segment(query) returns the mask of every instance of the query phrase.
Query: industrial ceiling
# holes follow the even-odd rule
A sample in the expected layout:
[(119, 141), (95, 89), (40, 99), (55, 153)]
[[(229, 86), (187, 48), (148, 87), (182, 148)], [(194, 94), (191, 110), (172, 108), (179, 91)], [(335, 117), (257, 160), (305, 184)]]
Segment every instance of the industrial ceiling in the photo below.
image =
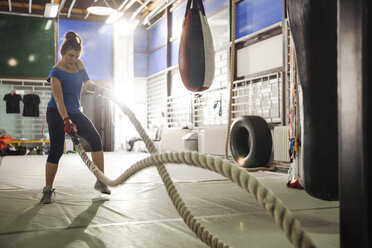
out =
[(108, 16), (101, 16), (88, 13), (87, 8), (93, 6), (100, 6), (109, 7), (119, 12), (123, 12), (123, 15), (128, 18), (135, 19), (135, 18), (143, 21), (146, 16), (160, 13), (164, 9), (163, 7), (174, 1), (166, 0), (51, 0), (0, 0), (0, 13), (16, 14), (20, 14), (36, 16), (44, 16), (45, 8), (46, 4), (50, 3), (59, 4), (58, 13), (58, 18), (101, 22), (105, 22)]

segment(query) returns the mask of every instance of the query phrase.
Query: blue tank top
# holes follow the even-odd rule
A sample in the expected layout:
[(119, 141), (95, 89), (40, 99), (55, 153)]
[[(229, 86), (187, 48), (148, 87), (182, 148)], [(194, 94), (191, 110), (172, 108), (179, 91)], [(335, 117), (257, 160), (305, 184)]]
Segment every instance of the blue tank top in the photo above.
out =
[[(61, 83), (63, 93), (64, 103), (66, 107), (68, 113), (80, 113), (80, 100), (81, 90), (83, 82), (89, 81), (89, 77), (85, 69), (82, 70), (76, 73), (70, 73), (56, 67), (54, 67), (50, 70), (47, 81), (50, 82), (52, 76), (53, 77), (57, 78)], [(57, 107), (53, 94), (52, 94), (51, 98), (48, 103), (47, 108), (53, 108), (57, 109)]]

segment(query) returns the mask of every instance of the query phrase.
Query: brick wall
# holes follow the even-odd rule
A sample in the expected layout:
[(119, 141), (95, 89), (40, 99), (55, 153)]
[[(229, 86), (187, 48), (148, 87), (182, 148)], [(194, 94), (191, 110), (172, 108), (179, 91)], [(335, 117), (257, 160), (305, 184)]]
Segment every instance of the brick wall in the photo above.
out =
[[(42, 139), (44, 133), (44, 139), (48, 132), (47, 125), (45, 120), (46, 108), (51, 95), (51, 90), (49, 84), (43, 80), (12, 80), (0, 79), (0, 94), (1, 98), (0, 105), (0, 129), (5, 131), (10, 136), (15, 139)], [(6, 114), (6, 103), (3, 99), (5, 95), (11, 92), (13, 89), (16, 93), (22, 96), (28, 94), (29, 94), (32, 89), (34, 95), (39, 95), (41, 103), (39, 105), (40, 117), (24, 117), (22, 116), (24, 104), (20, 102), (20, 114)]]

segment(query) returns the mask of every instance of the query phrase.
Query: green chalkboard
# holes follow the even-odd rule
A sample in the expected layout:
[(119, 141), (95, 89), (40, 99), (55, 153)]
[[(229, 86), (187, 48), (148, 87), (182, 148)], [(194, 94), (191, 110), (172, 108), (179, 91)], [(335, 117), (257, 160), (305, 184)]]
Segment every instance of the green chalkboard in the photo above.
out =
[(54, 27), (54, 23), (53, 19), (50, 19), (38, 17), (33, 17), (14, 15), (0, 14), (0, 77), (31, 78), (47, 78), (50, 69), (55, 63), (55, 48)]

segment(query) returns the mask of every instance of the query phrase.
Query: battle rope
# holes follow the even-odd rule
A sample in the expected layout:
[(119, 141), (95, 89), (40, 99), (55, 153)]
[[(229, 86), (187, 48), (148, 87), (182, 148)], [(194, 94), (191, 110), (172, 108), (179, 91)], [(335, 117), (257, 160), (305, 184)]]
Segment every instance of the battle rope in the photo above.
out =
[(181, 217), (191, 230), (196, 234), (198, 238), (211, 247), (226, 248), (231, 247), (225, 244), (206, 229), (194, 216), (186, 206), (176, 189), (163, 163), (170, 163), (185, 164), (198, 167), (216, 172), (228, 178), (239, 186), (251, 193), (255, 198), (273, 218), (274, 220), (285, 233), (290, 242), (296, 247), (315, 247), (310, 237), (301, 227), (299, 223), (279, 199), (268, 189), (259, 182), (255, 177), (250, 175), (247, 171), (237, 166), (230, 161), (211, 156), (200, 154), (196, 152), (192, 152), (168, 153), (158, 154), (156, 149), (153, 143), (131, 110), (123, 104), (118, 102), (114, 99), (110, 98), (110, 92), (104, 88), (100, 88), (100, 95), (113, 101), (120, 106), (123, 111), (128, 117), (140, 135), (151, 155), (148, 157), (139, 161), (134, 164), (115, 180), (111, 180), (104, 175), (88, 157), (79, 141), (78, 137), (75, 132), (71, 136), (73, 142), (76, 150), (92, 173), (103, 183), (110, 186), (117, 186), (123, 183), (132, 176), (141, 170), (154, 165), (157, 169), (163, 181), (172, 202)]

